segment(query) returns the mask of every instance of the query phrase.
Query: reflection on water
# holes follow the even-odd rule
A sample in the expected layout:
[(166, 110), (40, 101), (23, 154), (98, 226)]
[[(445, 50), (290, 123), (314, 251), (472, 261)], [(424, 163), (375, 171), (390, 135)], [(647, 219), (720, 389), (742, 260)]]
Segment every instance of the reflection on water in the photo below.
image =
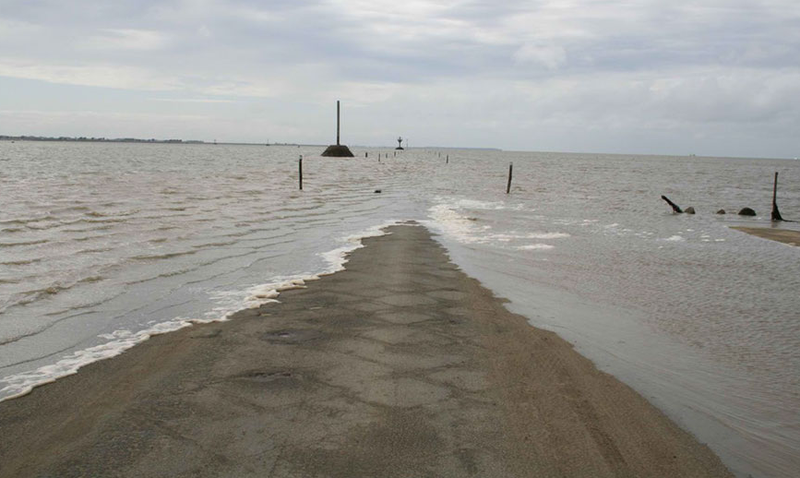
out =
[[(192, 320), (215, 320), (252, 303), (255, 290), (269, 301), (277, 284), (331, 270), (331, 252), (353, 247), (346, 238), (392, 220), (418, 219), (437, 232), (456, 262), (512, 303), (508, 307), (529, 317), (535, 325), (556, 330), (602, 367), (625, 380), (710, 445), (740, 474), (791, 476), (800, 456), (800, 326), (797, 293), (800, 288), (800, 250), (730, 230), (729, 225), (769, 226), (773, 173), (780, 171), (779, 205), (785, 218), (800, 217), (800, 162), (793, 161), (464, 151), (448, 151), (448, 164), (435, 151), (411, 150), (381, 161), (356, 149), (354, 159), (319, 158), (320, 149), (246, 146), (40, 143), (0, 143), (0, 156), (8, 159), (0, 170), (0, 371), (0, 378), (38, 371), (40, 381), (56, 373), (59, 361), (105, 357), (149, 331), (173, 328)], [(696, 216), (673, 215), (660, 194), (699, 212)], [(746, 205), (758, 211), (758, 218), (713, 214), (721, 208), (733, 213)], [(304, 154), (304, 191), (297, 191), (297, 155)], [(515, 163), (512, 193), (504, 194), (509, 161)]]

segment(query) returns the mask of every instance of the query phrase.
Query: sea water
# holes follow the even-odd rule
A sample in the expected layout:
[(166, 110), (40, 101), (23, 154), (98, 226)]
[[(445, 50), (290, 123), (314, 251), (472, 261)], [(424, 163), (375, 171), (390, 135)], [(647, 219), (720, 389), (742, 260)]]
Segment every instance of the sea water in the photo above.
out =
[[(784, 218), (800, 218), (800, 161), (782, 160), (416, 149), (405, 151), (354, 147), (355, 158), (320, 158), (321, 147), (40, 142), (0, 142), (0, 400), (26, 393), (34, 386), (77, 371), (81, 365), (117, 354), (153, 335), (199, 322), (225, 320), (237, 310), (279, 300), (279, 292), (343, 268), (346, 253), (388, 224), (414, 219), (430, 228), (459, 266), (509, 302), (508, 308), (527, 317), (533, 325), (556, 331), (601, 368), (626, 382), (711, 447), (737, 475), (791, 477), (800, 466), (800, 249), (750, 236), (728, 226), (769, 227), (773, 174), (780, 172), (779, 203)], [(664, 194), (697, 215), (675, 215), (659, 197)], [(748, 219), (733, 213), (748, 205), (759, 215)], [(303, 155), (303, 191), (298, 188), (298, 156)], [(509, 163), (514, 165), (511, 194), (505, 194)]]

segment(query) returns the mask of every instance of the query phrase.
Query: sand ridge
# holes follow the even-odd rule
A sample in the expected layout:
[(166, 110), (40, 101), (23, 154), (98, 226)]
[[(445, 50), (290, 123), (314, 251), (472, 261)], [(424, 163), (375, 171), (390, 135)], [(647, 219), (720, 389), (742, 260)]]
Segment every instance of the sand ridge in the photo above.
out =
[(733, 229), (765, 239), (771, 240), (794, 246), (800, 246), (800, 231), (786, 229), (757, 227), (741, 227), (737, 226), (731, 228)]
[(87, 366), (75, 375), (36, 389), (26, 397), (0, 403), (0, 476), (60, 476), (458, 477), (587, 476), (731, 476), (716, 456), (624, 384), (598, 370), (557, 335), (530, 327), (525, 318), (508, 312), (501, 301), (454, 266), (423, 226), (394, 226), (389, 235), (365, 240), (367, 247), (353, 252), (346, 270), (310, 283), (307, 289), (283, 292), (279, 303), (241, 312), (230, 322), (198, 326), (153, 338), (115, 358)]

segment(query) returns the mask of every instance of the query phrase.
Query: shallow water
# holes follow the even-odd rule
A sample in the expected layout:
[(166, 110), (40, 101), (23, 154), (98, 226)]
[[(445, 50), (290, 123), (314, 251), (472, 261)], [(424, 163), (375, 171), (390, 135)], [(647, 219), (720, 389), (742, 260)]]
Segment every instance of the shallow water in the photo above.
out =
[[(357, 246), (359, 237), (395, 220), (416, 219), (437, 232), (456, 262), (538, 326), (557, 331), (605, 370), (623, 379), (708, 444), (741, 476), (791, 476), (800, 466), (800, 321), (797, 293), (800, 288), (800, 250), (728, 229), (730, 225), (769, 226), (773, 173), (780, 171), (779, 204), (785, 218), (800, 218), (800, 161), (471, 151), (385, 150), (353, 148), (358, 159), (319, 158), (320, 147), (0, 142), (0, 361), (0, 399), (22, 393), (31, 386), (71, 372), (84, 363), (113, 355), (159, 331), (176, 329), (192, 321), (221, 320), (233, 311), (275, 299), (278, 290), (342, 267), (342, 253)], [(695, 216), (673, 215), (660, 194), (699, 211)], [(748, 205), (761, 214), (755, 218), (713, 214), (719, 207), (733, 212)], [(304, 192), (297, 191), (297, 157), (304, 156)], [(515, 163), (512, 194), (504, 194), (509, 162)]]

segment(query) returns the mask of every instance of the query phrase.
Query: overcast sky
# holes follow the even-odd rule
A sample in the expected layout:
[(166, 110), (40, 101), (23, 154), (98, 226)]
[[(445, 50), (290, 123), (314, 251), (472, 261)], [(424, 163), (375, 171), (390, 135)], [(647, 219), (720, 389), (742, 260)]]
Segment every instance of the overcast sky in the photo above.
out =
[(800, 0), (573, 0), (569, 1), (341, 0), (188, 0), (166, 1), (130, 0), (0, 0), (0, 134), (175, 138), (225, 141), (327, 143), (335, 141), (335, 100), (342, 99), (343, 142), (353, 145), (391, 145), (398, 134), (409, 138), (411, 147), (428, 145), (502, 148), (509, 150), (613, 152), (779, 157), (800, 157)]

